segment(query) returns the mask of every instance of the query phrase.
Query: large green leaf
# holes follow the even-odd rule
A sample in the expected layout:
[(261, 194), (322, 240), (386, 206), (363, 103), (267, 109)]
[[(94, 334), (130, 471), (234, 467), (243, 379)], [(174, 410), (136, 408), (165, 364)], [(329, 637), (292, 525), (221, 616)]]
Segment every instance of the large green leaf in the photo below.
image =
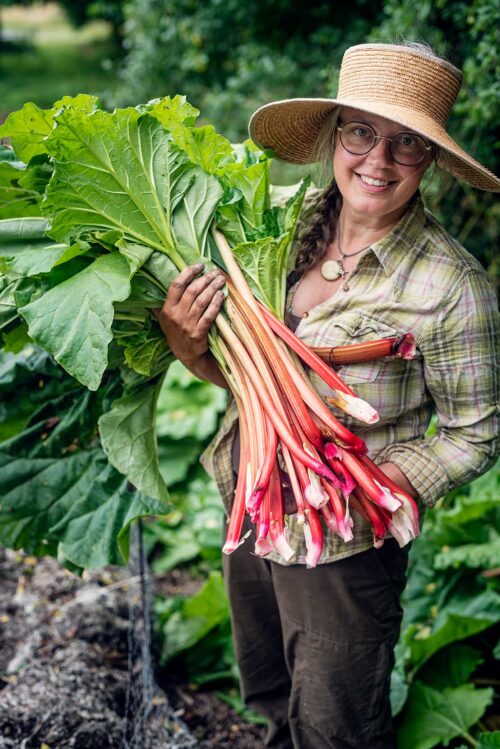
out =
[(11, 136), (12, 145), (17, 156), (27, 163), (35, 156), (47, 152), (45, 142), (53, 127), (55, 115), (64, 107), (73, 107), (89, 113), (96, 107), (98, 101), (96, 97), (82, 94), (72, 97), (66, 96), (56, 102), (52, 108), (44, 110), (30, 102), (25, 104), (20, 110), (10, 113), (0, 128), (0, 137)]
[(128, 529), (134, 518), (164, 511), (164, 504), (138, 493), (119, 472), (110, 466), (97, 440), (97, 421), (99, 414), (109, 406), (121, 389), (118, 373), (95, 393), (84, 388), (64, 373), (45, 352), (30, 347), (19, 356), (0, 354), (0, 421), (4, 438), (0, 448), (0, 543), (37, 554), (53, 554), (79, 567), (89, 567), (125, 563), (128, 553)]
[(467, 682), (474, 671), (484, 660), (480, 651), (467, 645), (453, 645), (436, 653), (419, 671), (419, 680), (424, 682), (436, 689), (442, 689), (452, 687), (458, 687)]
[(288, 232), (277, 239), (268, 237), (251, 242), (240, 244), (233, 248), (233, 253), (254, 295), (259, 299), (279, 317), (283, 316), (284, 297), (281, 292), (285, 288), (286, 282), (287, 256), (290, 240)]
[(153, 382), (147, 382), (135, 390), (114, 401), (110, 410), (99, 418), (99, 431), (104, 451), (112, 465), (130, 480), (134, 486), (145, 494), (159, 500), (168, 501), (168, 493), (165, 483), (159, 471), (156, 435), (156, 411), (157, 401), (163, 378), (159, 377)]
[(451, 688), (439, 691), (417, 681), (411, 688), (407, 706), (402, 715), (402, 724), (398, 732), (398, 745), (407, 749), (431, 749), (441, 742), (446, 746), (452, 738), (463, 736), (473, 724), (477, 722), (493, 699), (493, 689), (476, 689), (471, 685), (464, 685), (458, 688)]
[(20, 354), (16, 356), (10, 353), (0, 352), (0, 442), (11, 438), (23, 429), (32, 414), (39, 409), (41, 405), (62, 396), (67, 392), (75, 390), (76, 383), (70, 378), (66, 376), (63, 370), (55, 366), (50, 356), (44, 352), (34, 347), (29, 347)]
[(218, 172), (226, 191), (224, 203), (219, 212), (218, 222), (220, 227), (228, 237), (241, 237), (239, 241), (252, 240), (261, 235), (261, 228), (264, 222), (264, 213), (270, 207), (269, 186), (269, 179), (270, 161), (263, 161), (247, 166), (241, 163), (230, 163)]
[(227, 394), (223, 389), (198, 379), (182, 366), (180, 362), (175, 362), (170, 368), (161, 391), (158, 403), (158, 437), (167, 437), (178, 440), (189, 438), (202, 442), (215, 431), (219, 415), (225, 407), (227, 400)]
[(500, 567), (500, 536), (498, 536), (487, 543), (470, 544), (466, 544), (453, 548), (449, 548), (436, 555), (434, 562), (434, 566), (436, 570), (444, 570), (450, 568), (454, 568), (465, 567), (475, 569), (494, 569)]
[(0, 219), (4, 219), (12, 217), (29, 216), (38, 215), (40, 212), (40, 195), (35, 191), (27, 188), (22, 185), (20, 181), (23, 174), (23, 170), (8, 162), (0, 162)]
[(179, 610), (174, 612), (163, 626), (162, 633), (164, 638), (162, 654), (163, 658), (167, 660), (196, 644), (217, 626), (229, 618), (229, 607), (226, 593), (220, 572), (212, 572), (208, 579), (199, 592), (184, 602)]
[(18, 286), (18, 281), (9, 279), (5, 276), (0, 275), (0, 331), (2, 333), (14, 324), (18, 324), (20, 319), (17, 310), (15, 293)]
[(126, 260), (118, 253), (100, 256), (87, 268), (54, 287), (34, 301), (20, 308), (20, 312), (28, 324), (29, 334), (34, 341), (52, 354), (56, 360), (74, 377), (91, 390), (98, 388), (107, 365), (108, 346), (112, 338), (113, 302), (126, 299), (130, 291), (130, 269)]
[(500, 731), (491, 731), (493, 732), (481, 733), (479, 737), (479, 743), (477, 749), (500, 749)]
[(406, 633), (405, 637), (412, 663), (416, 666), (420, 666), (439, 650), (449, 644), (463, 640), (488, 628), (498, 620), (498, 613), (500, 606), (500, 596), (493, 591), (486, 591), (473, 598), (462, 602), (458, 600), (448, 605), (439, 615), (431, 632), (426, 629), (420, 630), (410, 627)]
[(21, 276), (33, 276), (50, 271), (55, 265), (71, 259), (81, 253), (82, 249), (77, 246), (69, 247), (65, 244), (56, 244), (46, 235), (47, 225), (46, 219), (31, 217), (0, 220), (0, 269), (4, 272), (12, 271)]
[(223, 193), (218, 182), (189, 161), (187, 155), (172, 143), (159, 121), (147, 114), (141, 114), (134, 109), (116, 110), (113, 114), (97, 111), (90, 116), (68, 109), (57, 117), (58, 125), (47, 141), (48, 150), (55, 159), (55, 168), (42, 209), (53, 218), (51, 234), (62, 242), (93, 231), (119, 230), (128, 241), (145, 245), (168, 253), (179, 269), (204, 254), (208, 228), (214, 211)]
[(145, 496), (134, 490), (124, 477), (107, 464), (95, 478), (89, 490), (78, 498), (63, 519), (50, 530), (61, 537), (60, 553), (73, 564), (85, 569), (97, 568), (109, 564), (124, 564), (128, 559), (130, 524), (140, 517), (161, 514), (165, 509), (163, 503)]

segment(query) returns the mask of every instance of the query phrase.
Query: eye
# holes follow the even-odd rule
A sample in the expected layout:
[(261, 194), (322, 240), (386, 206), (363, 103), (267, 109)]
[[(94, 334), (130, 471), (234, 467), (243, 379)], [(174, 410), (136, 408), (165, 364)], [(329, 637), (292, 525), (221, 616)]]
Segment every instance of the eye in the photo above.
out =
[(357, 125), (352, 129), (353, 134), (362, 139), (372, 137), (372, 134), (370, 130), (363, 126), (359, 125)]
[(412, 135), (408, 133), (402, 133), (395, 137), (395, 141), (399, 144), (405, 147), (411, 147), (415, 146), (417, 142), (416, 138)]

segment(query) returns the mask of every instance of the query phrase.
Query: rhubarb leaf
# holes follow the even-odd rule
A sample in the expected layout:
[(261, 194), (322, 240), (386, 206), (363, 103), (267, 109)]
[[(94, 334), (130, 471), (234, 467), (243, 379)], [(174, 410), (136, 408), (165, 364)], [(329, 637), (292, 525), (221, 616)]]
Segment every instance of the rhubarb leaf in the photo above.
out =
[(141, 112), (146, 112), (150, 114), (160, 121), (165, 128), (170, 131), (178, 127), (193, 127), (200, 113), (198, 109), (193, 106), (187, 101), (185, 96), (179, 95), (172, 97), (165, 97), (151, 100), (146, 104), (137, 106), (137, 110)]
[(130, 524), (139, 517), (164, 513), (165, 505), (159, 501), (146, 497), (133, 488), (124, 477), (107, 464), (95, 478), (85, 494), (81, 494), (61, 521), (50, 530), (63, 537), (59, 552), (73, 564), (85, 569), (93, 569), (109, 564), (122, 564), (128, 561), (129, 538)]
[(207, 232), (215, 209), (222, 195), (222, 190), (217, 180), (189, 162), (187, 155), (173, 144), (160, 123), (152, 117), (131, 108), (108, 113), (98, 110), (90, 116), (74, 110), (65, 110), (57, 118), (57, 126), (47, 141), (48, 150), (55, 159), (55, 169), (42, 206), (42, 210), (53, 217), (51, 235), (60, 241), (70, 242), (77, 237), (110, 230), (120, 231), (127, 242), (140, 244), (168, 253), (179, 269), (205, 255)]
[(439, 691), (417, 681), (411, 687), (406, 707), (402, 714), (402, 724), (397, 734), (398, 745), (407, 749), (431, 749), (441, 742), (446, 745), (451, 739), (464, 736), (468, 729), (479, 720), (493, 699), (493, 689), (476, 689), (471, 685), (463, 685), (458, 688), (451, 688)]
[(165, 661), (191, 647), (201, 640), (213, 629), (228, 619), (229, 615), (229, 607), (226, 593), (220, 572), (211, 572), (209, 578), (198, 593), (184, 601), (178, 611), (173, 612), (162, 627), (163, 643), (162, 660)]
[(36, 192), (22, 185), (21, 181), (24, 171), (10, 162), (0, 161), (0, 219), (39, 215), (40, 211), (40, 195)]
[(107, 365), (108, 346), (112, 338), (113, 302), (126, 299), (130, 292), (130, 270), (127, 261), (118, 253), (100, 256), (86, 268), (70, 278), (55, 286), (37, 299), (21, 307), (19, 311), (28, 324), (29, 334), (34, 341), (51, 353), (66, 371), (91, 390), (98, 388)]
[(164, 481), (159, 471), (156, 435), (156, 410), (158, 397), (162, 382), (162, 377), (158, 377), (155, 382), (146, 382), (136, 389), (114, 401), (110, 410), (99, 418), (99, 431), (103, 448), (111, 464), (126, 477), (136, 488), (152, 498), (164, 501), (168, 501), (168, 492)]
[(458, 687), (467, 682), (475, 670), (484, 660), (480, 651), (467, 645), (454, 645), (438, 652), (419, 670), (419, 680), (424, 682), (436, 689), (443, 689), (451, 687)]
[(481, 733), (479, 736), (479, 743), (476, 749), (500, 749), (500, 731), (493, 731), (491, 732)]
[(169, 349), (164, 335), (157, 325), (151, 331), (147, 337), (140, 336), (138, 335), (136, 340), (129, 340), (124, 351), (126, 364), (136, 372), (149, 378), (160, 372), (165, 370), (174, 357)]
[(29, 346), (21, 355), (0, 354), (0, 413), (1, 419), (0, 444), (0, 543), (36, 554), (51, 554), (80, 567), (89, 567), (124, 563), (128, 555), (128, 527), (136, 517), (164, 512), (164, 504), (138, 494), (122, 475), (110, 466), (98, 442), (96, 429), (98, 416), (116, 397), (120, 384), (117, 371), (96, 394), (86, 390), (71, 378), (44, 352)]
[(494, 569), (500, 567), (500, 535), (488, 542), (484, 543), (478, 543), (464, 544), (455, 548), (448, 549), (437, 554), (434, 561), (434, 568), (437, 570), (465, 567), (472, 569)]
[(18, 353), (28, 344), (32, 343), (31, 339), (29, 336), (27, 326), (22, 319), (16, 326), (6, 332), (3, 333), (3, 348), (5, 352)]
[(224, 162), (229, 163), (234, 162), (234, 153), (230, 142), (216, 131), (212, 124), (202, 127), (190, 129), (184, 127), (173, 130), (172, 135), (176, 145), (186, 152), (191, 162), (199, 166), (208, 173), (219, 173)]
[[(249, 166), (239, 163), (230, 163), (218, 173), (226, 192), (223, 209), (218, 218), (218, 224), (223, 231), (238, 235), (242, 226), (245, 239), (252, 240), (260, 236), (261, 228), (264, 222), (264, 211), (270, 207), (269, 188), (269, 179), (270, 161), (263, 161)], [(234, 194), (232, 199), (227, 199), (230, 194)]]
[(10, 113), (0, 128), (0, 138), (10, 136), (13, 148), (17, 156), (27, 164), (35, 156), (47, 152), (45, 142), (53, 127), (55, 115), (64, 107), (73, 107), (89, 114), (95, 109), (98, 103), (98, 97), (80, 94), (74, 97), (66, 96), (56, 102), (51, 109), (44, 110), (32, 103), (26, 103), (20, 110)]
[(11, 271), (18, 275), (27, 277), (49, 272), (55, 266), (68, 261), (84, 252), (86, 248), (76, 245), (69, 247), (65, 244), (55, 244), (46, 234), (48, 226), (46, 218), (28, 217), (0, 220), (0, 271), (7, 273)]
[(440, 649), (451, 643), (463, 640), (488, 628), (498, 621), (498, 612), (500, 605), (500, 596), (492, 590), (487, 590), (465, 602), (460, 600), (449, 604), (438, 617), (434, 624), (433, 630), (428, 633), (424, 630), (418, 630), (410, 625), (406, 633), (405, 638), (412, 662), (418, 668)]
[(286, 285), (287, 252), (289, 247), (289, 234), (287, 233), (276, 239), (269, 237), (238, 245), (233, 248), (233, 253), (254, 295), (262, 302), (276, 315), (281, 319), (283, 315), (285, 300), (282, 291)]

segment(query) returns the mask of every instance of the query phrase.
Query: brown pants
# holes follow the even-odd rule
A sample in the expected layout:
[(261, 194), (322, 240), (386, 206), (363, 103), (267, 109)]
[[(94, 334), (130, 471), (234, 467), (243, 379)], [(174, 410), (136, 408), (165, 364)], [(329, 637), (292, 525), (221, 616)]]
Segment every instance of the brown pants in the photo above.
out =
[(389, 681), (394, 662), (393, 648), (398, 640), (402, 613), (398, 598), (405, 585), (408, 548), (401, 549), (392, 538), (379, 550), (373, 548), (337, 562), (307, 569), (302, 565), (282, 566), (251, 554), (253, 543), (250, 537), (237, 551), (223, 559), (224, 578), (231, 603), (234, 641), (240, 672), (242, 694), (247, 706), (265, 715), (271, 721), (264, 746), (280, 749), (394, 749), (396, 745), (393, 731), (389, 698)]

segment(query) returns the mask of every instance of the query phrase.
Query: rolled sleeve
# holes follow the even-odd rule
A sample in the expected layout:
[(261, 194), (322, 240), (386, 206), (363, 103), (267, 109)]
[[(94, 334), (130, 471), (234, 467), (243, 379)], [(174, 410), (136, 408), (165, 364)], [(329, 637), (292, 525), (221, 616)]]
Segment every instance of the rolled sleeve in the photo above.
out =
[(395, 463), (406, 476), (425, 504), (430, 506), (450, 490), (478, 477), (492, 466), (499, 451), (500, 424), (498, 402), (498, 335), (500, 327), (495, 295), (485, 273), (470, 270), (457, 284), (447, 303), (428, 325), (419, 342), (423, 357), (424, 375), (426, 386), (435, 404), (437, 419), (436, 434), (430, 437), (387, 446), (375, 457), (378, 464), (388, 461)]

